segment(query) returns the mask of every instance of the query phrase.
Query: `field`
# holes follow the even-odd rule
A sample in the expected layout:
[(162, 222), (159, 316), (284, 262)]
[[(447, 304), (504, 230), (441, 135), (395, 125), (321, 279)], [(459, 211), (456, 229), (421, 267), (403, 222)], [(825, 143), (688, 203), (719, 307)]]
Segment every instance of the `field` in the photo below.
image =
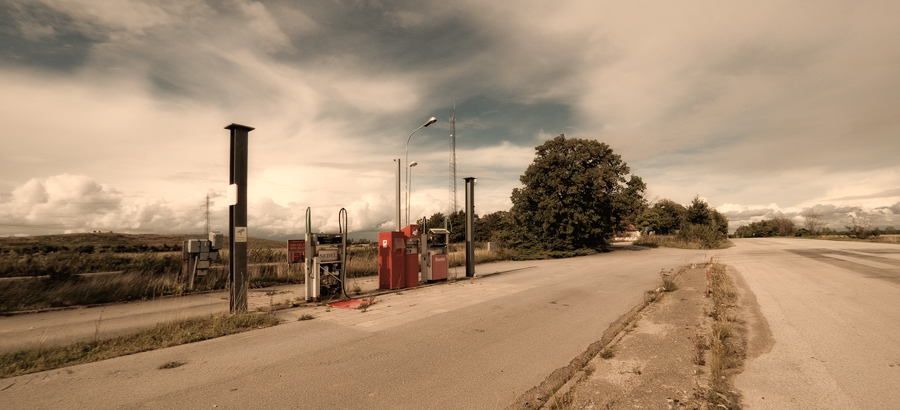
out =
[[(137, 300), (153, 299), (158, 297), (224, 289), (228, 287), (228, 249), (221, 250), (219, 259), (209, 269), (207, 275), (196, 280), (191, 290), (182, 271), (181, 235), (138, 235), (103, 233), (91, 233), (27, 237), (0, 238), (0, 314), (12, 312)], [(248, 260), (251, 289), (291, 283), (303, 283), (304, 277), (302, 264), (287, 264), (287, 251), (285, 242), (256, 238), (249, 238)], [(378, 274), (377, 249), (374, 244), (349, 245), (347, 277), (373, 276)], [(476, 249), (476, 263), (481, 263), (512, 258), (512, 252)], [(450, 267), (465, 265), (464, 245), (451, 244)]]

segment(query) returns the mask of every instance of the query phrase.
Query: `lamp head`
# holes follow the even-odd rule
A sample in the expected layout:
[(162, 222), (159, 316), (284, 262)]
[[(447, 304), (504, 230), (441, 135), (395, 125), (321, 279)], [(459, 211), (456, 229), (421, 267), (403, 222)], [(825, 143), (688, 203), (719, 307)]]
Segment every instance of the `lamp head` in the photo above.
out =
[(426, 127), (436, 122), (438, 120), (434, 117), (431, 117), (424, 125), (424, 127)]
[(413, 167), (419, 164), (416, 161), (412, 161), (409, 165), (409, 167)]

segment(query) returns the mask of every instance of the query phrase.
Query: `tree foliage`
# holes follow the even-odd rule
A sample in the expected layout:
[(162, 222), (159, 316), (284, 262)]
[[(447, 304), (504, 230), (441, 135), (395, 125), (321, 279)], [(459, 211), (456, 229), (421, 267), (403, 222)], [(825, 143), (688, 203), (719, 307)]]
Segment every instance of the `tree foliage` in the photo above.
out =
[(685, 207), (669, 199), (664, 199), (655, 203), (640, 216), (637, 220), (637, 226), (646, 232), (652, 232), (662, 235), (667, 235), (676, 233), (682, 226), (685, 220), (687, 211)]
[(798, 232), (792, 220), (781, 216), (771, 219), (754, 222), (744, 226), (739, 227), (735, 232), (735, 237), (743, 238), (758, 237), (793, 236)]
[(601, 250), (608, 248), (614, 230), (638, 212), (637, 207), (644, 204), (643, 195), (646, 186), (640, 178), (633, 176), (628, 180), (629, 169), (625, 162), (607, 145), (598, 141), (581, 139), (567, 139), (563, 134), (537, 147), (535, 159), (520, 178), (524, 187), (512, 190), (513, 235), (509, 239), (521, 245), (535, 246), (552, 251), (571, 251), (583, 248)]

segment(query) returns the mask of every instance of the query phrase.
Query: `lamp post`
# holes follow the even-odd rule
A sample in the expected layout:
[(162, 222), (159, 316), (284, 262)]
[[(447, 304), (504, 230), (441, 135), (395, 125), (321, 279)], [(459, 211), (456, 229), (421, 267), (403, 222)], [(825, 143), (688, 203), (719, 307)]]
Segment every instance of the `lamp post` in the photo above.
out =
[(401, 215), (401, 193), (400, 189), (401, 173), (401, 163), (399, 158), (395, 159), (395, 161), (397, 163), (396, 178), (396, 221), (397, 227), (396, 231), (400, 232), (402, 228), (401, 226), (402, 222)]
[[(408, 153), (408, 148), (409, 142), (413, 134), (422, 128), (429, 126), (437, 121), (435, 117), (431, 117), (430, 119), (420, 126), (409, 135), (406, 145), (406, 152), (405, 163), (409, 164)], [(409, 199), (409, 167), (407, 167), (406, 180), (407, 203)], [(408, 218), (409, 210), (407, 204), (406, 221), (407, 226), (409, 221)]]
[(406, 197), (407, 201), (406, 206), (406, 220), (408, 226), (409, 216), (410, 204), (411, 176), (412, 178), (411, 168), (417, 166), (418, 164), (415, 160), (414, 162), (409, 163), (407, 169), (407, 173), (409, 181), (407, 188)]

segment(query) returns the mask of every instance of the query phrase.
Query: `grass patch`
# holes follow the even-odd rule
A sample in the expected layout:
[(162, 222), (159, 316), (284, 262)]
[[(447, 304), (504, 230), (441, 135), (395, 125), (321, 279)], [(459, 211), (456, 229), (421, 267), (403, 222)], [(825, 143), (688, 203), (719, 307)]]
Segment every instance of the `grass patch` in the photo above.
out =
[(702, 333), (695, 334), (694, 345), (694, 351), (692, 355), (692, 363), (699, 366), (703, 366), (706, 364), (705, 355), (705, 351), (710, 349), (708, 344), (706, 335)]
[(653, 248), (664, 247), (686, 249), (724, 249), (733, 246), (733, 243), (726, 239), (712, 239), (704, 237), (693, 237), (682, 235), (644, 235), (638, 240), (633, 242), (634, 245)]
[(177, 361), (174, 361), (166, 363), (159, 367), (160, 370), (167, 369), (171, 369), (183, 366), (183, 365), (187, 363), (183, 362)]
[(150, 329), (133, 334), (107, 339), (76, 343), (66, 346), (24, 350), (0, 355), (0, 378), (16, 376), (92, 362), (163, 348), (185, 344), (276, 325), (279, 321), (272, 315), (248, 314), (216, 315), (205, 318), (193, 319), (160, 324)]
[(304, 321), (311, 320), (315, 318), (313, 315), (309, 314), (302, 314), (298, 319), (298, 321)]
[(660, 276), (662, 280), (662, 284), (661, 288), (660, 288), (662, 292), (672, 292), (678, 289), (678, 287), (675, 283), (675, 278), (673, 274), (672, 275), (672, 270), (668, 271), (668, 272), (664, 270), (660, 272)]
[(367, 311), (368, 308), (375, 304), (375, 296), (371, 296), (361, 303), (357, 309), (361, 310), (363, 313)]
[[(731, 387), (733, 379), (743, 362), (744, 354), (744, 347), (743, 342), (733, 327), (734, 319), (731, 309), (735, 307), (737, 302), (737, 295), (723, 265), (715, 264), (710, 269), (710, 285), (713, 302), (713, 309), (710, 315), (713, 319), (709, 341), (710, 356), (709, 360), (710, 370), (709, 389), (706, 397), (712, 408), (738, 409), (738, 397)], [(701, 350), (698, 343), (697, 349)]]
[[(62, 307), (91, 305), (127, 301), (154, 299), (160, 296), (190, 294), (185, 278), (179, 276), (180, 258), (174, 266), (172, 256), (160, 254), (138, 254), (132, 256), (123, 273), (96, 275), (60, 275), (40, 278), (34, 277), (0, 281), (0, 313)], [(258, 264), (249, 267), (249, 288), (260, 288), (284, 284), (303, 283), (304, 277), (301, 264), (287, 264), (286, 255), (282, 260), (278, 249), (251, 250), (251, 263)], [(193, 293), (226, 288), (229, 267), (216, 265), (208, 269), (206, 276), (195, 278)], [(221, 251), (219, 263), (227, 263), (227, 251)], [(54, 259), (52, 263), (64, 264), (68, 262), (64, 259)], [(276, 258), (279, 262), (267, 262)]]
[(864, 242), (879, 243), (900, 244), (900, 235), (896, 235), (892, 234), (888, 235), (884, 235), (873, 236), (863, 239), (852, 237), (845, 235), (831, 235), (811, 236), (793, 237), (791, 238), (839, 241)]
[(604, 348), (599, 354), (600, 357), (604, 359), (610, 359), (614, 357), (616, 353), (614, 348), (610, 347), (606, 348)]

